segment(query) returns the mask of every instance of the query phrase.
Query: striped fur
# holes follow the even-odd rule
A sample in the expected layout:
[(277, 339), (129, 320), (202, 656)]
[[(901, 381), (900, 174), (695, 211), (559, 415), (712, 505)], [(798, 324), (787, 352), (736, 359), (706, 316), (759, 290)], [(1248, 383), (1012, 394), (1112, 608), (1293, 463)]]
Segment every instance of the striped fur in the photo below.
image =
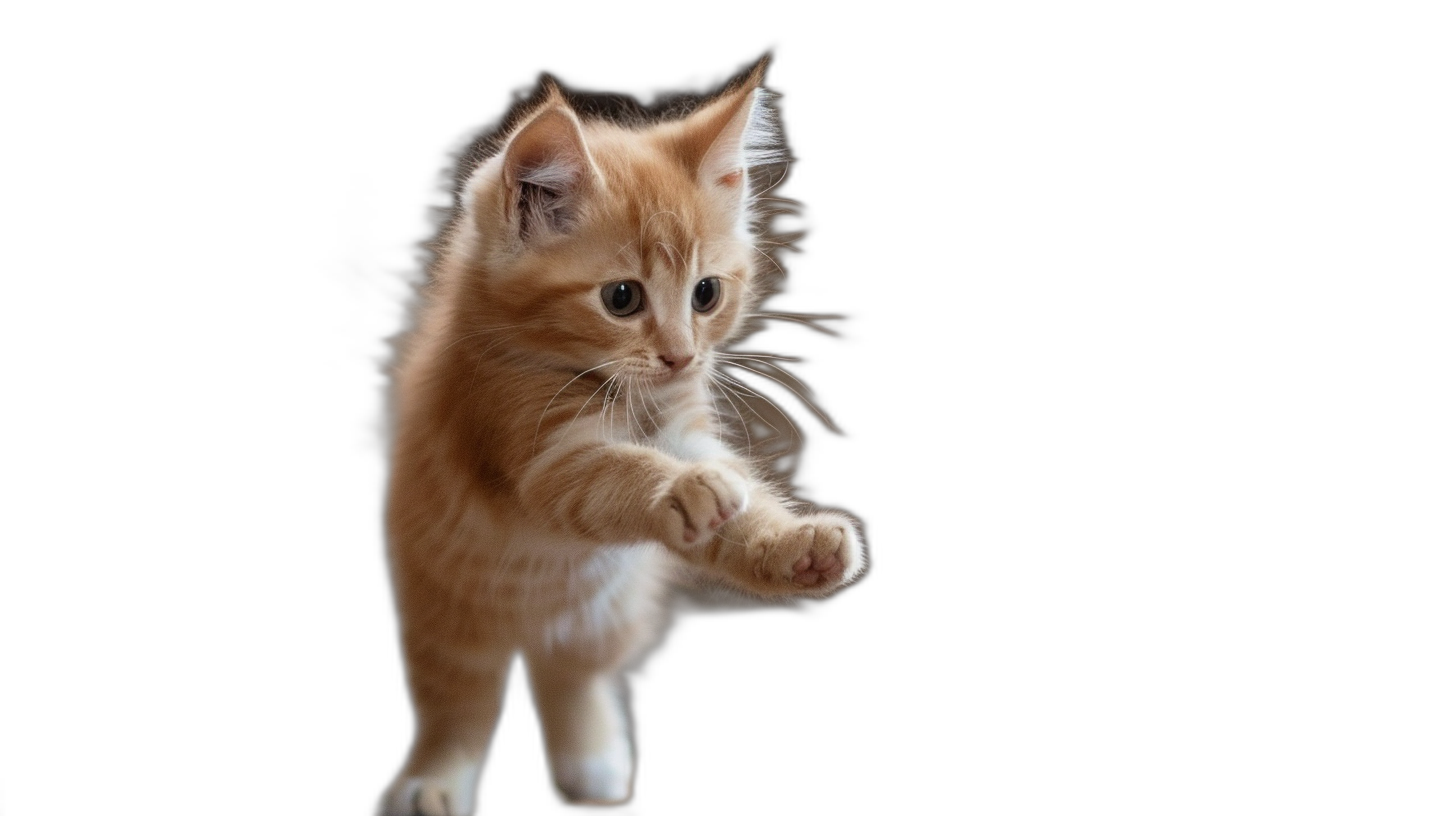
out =
[[(387, 513), (387, 536), (408, 679), (417, 717), (416, 741), (380, 809), (387, 814), (470, 813), (483, 757), (501, 705), (505, 672), (514, 653), (525, 653), (557, 786), (573, 801), (620, 802), (630, 796), (633, 770), (630, 728), (621, 696), (621, 670), (660, 635), (669, 583), (686, 568), (766, 598), (825, 596), (857, 577), (864, 564), (864, 549), (849, 518), (831, 512), (797, 515), (748, 462), (721, 440), (711, 385), (717, 350), (742, 332), (745, 318), (765, 294), (748, 225), (750, 165), (776, 143), (762, 99), (760, 68), (684, 116), (633, 128), (579, 115), (560, 91), (548, 86), (503, 136), (500, 149), (469, 172), (423, 299), (418, 325), (403, 343), (395, 374), (395, 433)], [(643, 311), (621, 318), (605, 308), (602, 287), (621, 281), (637, 281), (646, 299)], [(694, 287), (709, 277), (721, 281), (718, 304), (704, 313), (691, 307)]]

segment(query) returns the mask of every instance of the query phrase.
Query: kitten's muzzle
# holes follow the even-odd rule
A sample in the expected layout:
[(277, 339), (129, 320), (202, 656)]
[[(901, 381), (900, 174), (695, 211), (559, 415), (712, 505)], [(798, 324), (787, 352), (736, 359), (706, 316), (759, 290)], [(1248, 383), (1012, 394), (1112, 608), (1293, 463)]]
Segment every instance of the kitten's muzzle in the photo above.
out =
[(691, 354), (682, 354), (672, 355), (664, 354), (657, 357), (673, 375), (687, 369), (696, 356)]

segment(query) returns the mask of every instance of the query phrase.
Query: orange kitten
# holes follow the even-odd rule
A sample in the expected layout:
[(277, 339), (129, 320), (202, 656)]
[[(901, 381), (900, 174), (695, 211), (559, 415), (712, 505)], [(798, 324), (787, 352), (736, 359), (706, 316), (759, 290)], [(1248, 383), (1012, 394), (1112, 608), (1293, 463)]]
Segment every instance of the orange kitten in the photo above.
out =
[(745, 321), (765, 295), (750, 189), (755, 165), (785, 160), (761, 84), (764, 62), (716, 95), (653, 118), (641, 109), (631, 127), (592, 115), (620, 98), (566, 93), (549, 80), (516, 110), (484, 156), (466, 156), (452, 220), (440, 238), (417, 326), (403, 343), (395, 377), (396, 426), (387, 514), (387, 536), (409, 686), (417, 716), (415, 744), (381, 804), (385, 815), (471, 813), (483, 757), (500, 711), (508, 666), (516, 652), (524, 653), (557, 786), (573, 802), (619, 802), (631, 797), (634, 759), (620, 671), (661, 633), (666, 590), (683, 565), (761, 597), (825, 596), (856, 578), (866, 562), (863, 544), (847, 516), (828, 512), (795, 513), (750, 462), (722, 441), (710, 383), (723, 346), (744, 333)]

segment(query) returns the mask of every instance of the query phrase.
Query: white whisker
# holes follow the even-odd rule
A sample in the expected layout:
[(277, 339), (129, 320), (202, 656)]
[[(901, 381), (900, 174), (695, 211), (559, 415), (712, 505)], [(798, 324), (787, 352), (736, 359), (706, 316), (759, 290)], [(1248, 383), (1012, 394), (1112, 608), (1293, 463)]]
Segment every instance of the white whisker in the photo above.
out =
[(607, 388), (599, 413), (598, 426), (598, 436), (605, 440), (612, 435), (613, 428), (603, 426), (607, 420), (609, 407), (615, 402), (614, 388), (613, 384), (620, 371), (611, 375), (604, 384)]
[(778, 271), (782, 275), (786, 277), (787, 273), (779, 263), (773, 257), (756, 246), (752, 246), (752, 249), (757, 252), (770, 262)]
[(655, 430), (660, 431), (662, 425), (658, 422), (658, 418), (665, 412), (662, 403), (658, 400), (655, 391), (649, 386), (644, 387), (644, 409), (647, 409), (646, 400), (650, 398), (652, 405), (649, 415), (649, 419), (652, 423)]
[(567, 426), (567, 431), (571, 428), (580, 416), (585, 407), (595, 398), (596, 394), (602, 390), (612, 379), (610, 377), (602, 382), (583, 403)]
[(743, 431), (745, 444), (747, 445), (750, 454), (752, 450), (752, 435), (744, 417), (722, 384), (717, 381), (716, 378), (710, 376), (709, 385), (718, 389), (724, 396), (726, 401), (738, 417)]
[(525, 332), (525, 328), (498, 339), (484, 348), (476, 355), (474, 364), (472, 368), (472, 376), (467, 388), (467, 393), (472, 396), (475, 394), (479, 373), (487, 355), (491, 350), (517, 336)]
[[(773, 381), (793, 394), (823, 422), (825, 426), (832, 430), (837, 428), (833, 421), (816, 406), (810, 397), (810, 392), (807, 386), (793, 374), (770, 362), (762, 363), (782, 372), (793, 384), (787, 384), (754, 367), (730, 360), (724, 360), (725, 364), (734, 366), (753, 373), (766, 379)], [(794, 386), (803, 390), (802, 394)]]
[(754, 397), (772, 407), (787, 421), (788, 426), (795, 436), (799, 436), (797, 425), (778, 405), (775, 401), (753, 389), (748, 385), (716, 371), (713, 376), (724, 385), (738, 395), (739, 400), (769, 428), (776, 428), (775, 423), (769, 421), (760, 414), (746, 397)]
[(441, 354), (458, 344), (466, 340), (491, 333), (529, 325), (529, 324), (522, 323), (495, 327), (469, 332), (457, 338), (452, 342), (441, 350)]
[[(621, 362), (620, 360), (612, 360), (581, 372), (574, 377), (561, 387), (548, 402), (544, 408), (538, 421), (533, 438), (532, 450), (536, 450), (536, 444), (539, 440), (539, 435), (540, 429), (545, 417), (551, 406), (559, 395), (576, 381), (587, 374), (609, 365)], [(597, 393), (594, 391), (593, 396)]]
[[(636, 409), (636, 404), (637, 394), (635, 392), (629, 392), (629, 407), (631, 411), (634, 424), (639, 432), (641, 439), (645, 440), (650, 436), (637, 414)], [(636, 384), (641, 385), (640, 381)], [(645, 401), (643, 404), (645, 409)]]

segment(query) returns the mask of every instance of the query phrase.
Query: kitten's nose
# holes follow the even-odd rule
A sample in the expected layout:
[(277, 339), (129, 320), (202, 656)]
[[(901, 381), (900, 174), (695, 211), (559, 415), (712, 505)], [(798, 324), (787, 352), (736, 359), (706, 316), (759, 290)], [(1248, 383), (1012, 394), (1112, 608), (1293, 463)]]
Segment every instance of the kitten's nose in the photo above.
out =
[(659, 355), (659, 359), (664, 363), (669, 370), (674, 371), (679, 371), (685, 368), (694, 358), (694, 354), (682, 354), (667, 354)]

